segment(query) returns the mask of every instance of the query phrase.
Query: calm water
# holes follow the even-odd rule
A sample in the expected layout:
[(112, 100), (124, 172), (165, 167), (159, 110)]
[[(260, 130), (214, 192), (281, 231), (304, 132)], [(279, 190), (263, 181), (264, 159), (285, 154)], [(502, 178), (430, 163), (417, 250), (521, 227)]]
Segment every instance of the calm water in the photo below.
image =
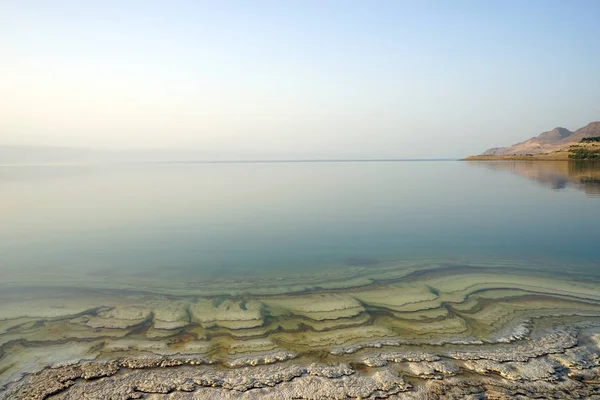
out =
[[(423, 351), (451, 355), (457, 351), (518, 353), (542, 338), (560, 339), (561, 327), (587, 326), (582, 343), (591, 343), (591, 334), (600, 334), (600, 167), (589, 163), (473, 163), (447, 162), (365, 162), (226, 164), (140, 164), (92, 166), (0, 167), (0, 394), (25, 375), (50, 366), (75, 364), (89, 360), (114, 360), (123, 357), (183, 357), (229, 368), (271, 362), (327, 365), (360, 363), (383, 352)], [(548, 351), (557, 351), (552, 341)]]
[(79, 273), (91, 281), (126, 275), (162, 279), (165, 275), (208, 282), (222, 276), (279, 276), (353, 266), (368, 266), (396, 260), (519, 260), (527, 262), (570, 262), (593, 275), (600, 264), (600, 165), (588, 163), (540, 162), (473, 163), (459, 162), (342, 162), (336, 163), (195, 164), (23, 167), (0, 167), (0, 276), (5, 283), (32, 277), (60, 280)]

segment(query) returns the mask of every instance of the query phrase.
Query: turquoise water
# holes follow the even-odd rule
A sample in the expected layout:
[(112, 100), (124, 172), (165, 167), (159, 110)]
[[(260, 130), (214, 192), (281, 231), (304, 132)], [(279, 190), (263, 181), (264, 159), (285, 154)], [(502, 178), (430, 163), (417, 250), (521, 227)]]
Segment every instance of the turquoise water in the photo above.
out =
[(600, 265), (600, 168), (599, 164), (562, 162), (474, 163), (448, 161), (378, 162), (211, 164), (130, 164), (95, 166), (0, 166), (0, 275), (6, 283), (17, 275), (44, 273), (49, 279), (78, 271), (91, 279), (123, 275), (164, 278), (164, 274), (206, 281), (225, 276), (273, 276), (356, 266), (368, 267), (395, 260), (520, 260), (538, 263), (568, 261), (593, 274)]

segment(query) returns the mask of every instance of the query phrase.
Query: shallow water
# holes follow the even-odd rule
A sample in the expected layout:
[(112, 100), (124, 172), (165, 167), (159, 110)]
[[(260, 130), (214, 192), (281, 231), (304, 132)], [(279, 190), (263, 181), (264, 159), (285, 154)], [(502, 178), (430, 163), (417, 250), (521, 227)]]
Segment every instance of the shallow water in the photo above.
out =
[(527, 338), (535, 325), (552, 326), (563, 318), (597, 320), (600, 313), (600, 164), (581, 162), (421, 162), (258, 163), (254, 164), (131, 164), (92, 166), (25, 166), (0, 168), (0, 386), (47, 365), (136, 354), (194, 354), (231, 366), (260, 354), (283, 354), (320, 360), (356, 362), (344, 356), (375, 347), (483, 345), (507, 343)]

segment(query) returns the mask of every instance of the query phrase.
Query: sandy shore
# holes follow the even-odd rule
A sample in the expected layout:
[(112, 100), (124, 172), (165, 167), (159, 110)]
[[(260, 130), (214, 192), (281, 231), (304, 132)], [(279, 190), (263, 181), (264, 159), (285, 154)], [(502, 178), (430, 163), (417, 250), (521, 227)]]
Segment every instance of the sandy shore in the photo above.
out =
[(557, 153), (534, 155), (522, 155), (500, 156), (485, 156), (479, 155), (475, 156), (471, 156), (461, 159), (461, 161), (528, 161), (573, 161), (568, 156), (569, 152), (557, 152)]

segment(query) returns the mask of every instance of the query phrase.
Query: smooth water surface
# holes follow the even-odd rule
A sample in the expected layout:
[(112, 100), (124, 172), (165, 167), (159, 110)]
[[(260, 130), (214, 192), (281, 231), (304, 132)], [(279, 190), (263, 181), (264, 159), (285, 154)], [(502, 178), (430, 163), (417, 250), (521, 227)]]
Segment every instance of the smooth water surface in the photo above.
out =
[(165, 275), (206, 282), (220, 276), (285, 276), (330, 268), (376, 265), (383, 262), (413, 260), (465, 261), (475, 260), (569, 261), (593, 272), (600, 263), (600, 196), (600, 165), (591, 163), (544, 162), (384, 162), (193, 164), (142, 164), (90, 166), (20, 166), (0, 168), (0, 271), (4, 283), (28, 275), (60, 280), (74, 274), (83, 274), (90, 282), (99, 277), (110, 280), (111, 275), (164, 279)]

